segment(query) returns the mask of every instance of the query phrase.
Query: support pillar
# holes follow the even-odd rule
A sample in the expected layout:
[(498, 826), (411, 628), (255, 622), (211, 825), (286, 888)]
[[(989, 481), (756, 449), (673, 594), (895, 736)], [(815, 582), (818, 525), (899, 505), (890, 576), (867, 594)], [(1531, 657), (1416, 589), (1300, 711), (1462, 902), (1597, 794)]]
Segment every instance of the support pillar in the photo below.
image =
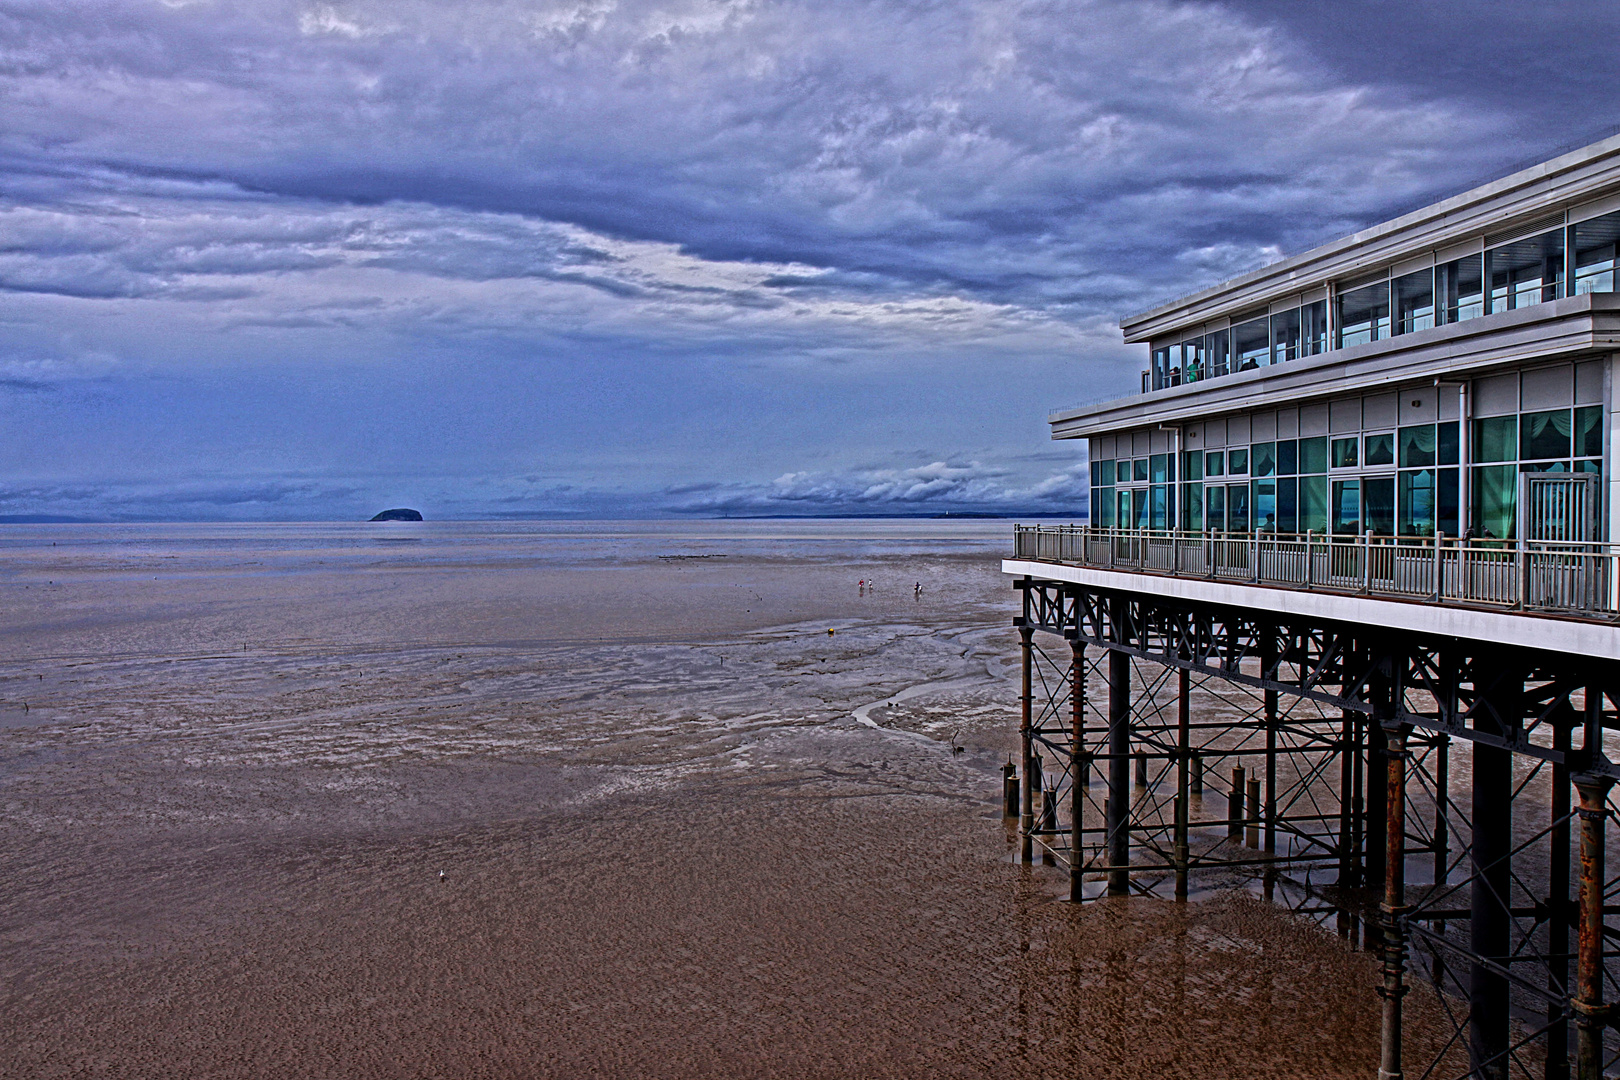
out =
[(1571, 784), (1567, 758), (1571, 751), (1574, 717), (1572, 709), (1565, 715), (1554, 718), (1553, 745), (1565, 757), (1565, 761), (1554, 761), (1551, 772), (1550, 816), (1553, 823), (1549, 835), (1547, 914), (1548, 1002), (1544, 1080), (1569, 1080), (1568, 1041), (1569, 1035), (1564, 1002), (1573, 996), (1569, 981), (1570, 959), (1570, 856), (1571, 838), (1569, 825)]
[[(1117, 649), (1109, 651), (1109, 800), (1106, 828), (1109, 866), (1108, 895), (1127, 895), (1129, 891), (1131, 784), (1131, 660), (1128, 654)], [(1122, 636), (1126, 604), (1115, 599), (1112, 622), (1116, 635)]]
[(1071, 806), (1070, 875), (1071, 901), (1078, 903), (1083, 899), (1082, 863), (1084, 793), (1090, 787), (1090, 762), (1084, 742), (1085, 646), (1079, 640), (1071, 640)]
[[(1264, 850), (1270, 854), (1276, 851), (1277, 789), (1278, 693), (1275, 689), (1267, 689), (1263, 691), (1263, 701), (1266, 747), (1265, 755), (1264, 822)], [(1268, 625), (1262, 627), (1262, 653), (1261, 658), (1262, 678), (1275, 680), (1280, 658), (1278, 626)]]
[(1612, 782), (1607, 778), (1580, 776), (1574, 780), (1579, 795), (1580, 847), (1579, 918), (1575, 992), (1572, 1008), (1576, 1016), (1577, 1034), (1577, 1080), (1602, 1080), (1603, 1054), (1603, 1035), (1608, 1013), (1603, 1001), (1603, 966), (1606, 799)]
[(1021, 665), (1020, 725), (1022, 776), (1020, 817), (1021, 859), (1026, 864), (1032, 863), (1033, 849), (1035, 770), (1033, 750), (1033, 689), (1032, 682), (1033, 654), (1033, 629), (1028, 626), (1019, 626)]
[(1384, 897), (1381, 907), (1383, 919), (1383, 969), (1380, 1080), (1402, 1080), (1402, 999), (1407, 991), (1404, 982), (1406, 951), (1404, 878), (1405, 848), (1404, 840), (1405, 786), (1408, 728), (1389, 719), (1388, 713), (1381, 709), (1381, 721), (1386, 734), (1386, 768), (1385, 801), (1386, 813)]
[(1178, 670), (1178, 722), (1177, 789), (1175, 805), (1175, 829), (1174, 856), (1176, 869), (1175, 894), (1177, 900), (1184, 901), (1188, 896), (1189, 836), (1191, 768), (1190, 699), (1190, 673), (1184, 668)]

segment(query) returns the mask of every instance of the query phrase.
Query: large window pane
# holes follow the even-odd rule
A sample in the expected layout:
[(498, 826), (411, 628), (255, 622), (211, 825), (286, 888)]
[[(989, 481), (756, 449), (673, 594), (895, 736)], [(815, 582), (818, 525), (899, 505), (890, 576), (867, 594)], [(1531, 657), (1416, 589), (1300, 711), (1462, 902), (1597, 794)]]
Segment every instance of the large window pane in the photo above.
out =
[(1097, 494), (1093, 501), (1094, 513), (1093, 524), (1103, 527), (1112, 527), (1115, 523), (1115, 490), (1112, 486), (1095, 489)]
[(1389, 337), (1389, 282), (1381, 282), (1341, 294), (1339, 298), (1339, 335), (1341, 348)]
[(1478, 538), (1506, 540), (1514, 538), (1518, 470), (1513, 464), (1473, 468), (1473, 531)]
[(1326, 533), (1327, 528), (1328, 511), (1327, 490), (1327, 481), (1325, 476), (1317, 475), (1301, 477), (1299, 483), (1299, 517), (1298, 530), (1304, 532)]
[(1590, 406), (1575, 409), (1575, 454), (1579, 456), (1598, 457), (1602, 455), (1602, 406)]
[(1321, 300), (1305, 305), (1301, 310), (1302, 327), (1301, 332), (1301, 355), (1315, 355), (1326, 351), (1328, 346), (1327, 305), (1326, 300)]
[(1297, 532), (1298, 515), (1297, 480), (1291, 476), (1276, 480), (1277, 492), (1276, 498), (1277, 528), (1278, 533), (1291, 534)]
[(1303, 474), (1322, 473), (1327, 471), (1327, 437), (1317, 437), (1299, 440), (1299, 472)]
[(1376, 536), (1394, 536), (1395, 501), (1393, 477), (1365, 477), (1362, 482), (1363, 504), (1363, 521), (1365, 531)]
[(1130, 460), (1118, 460), (1116, 467), (1116, 483), (1127, 483), (1131, 481), (1132, 475), (1132, 464)]
[(1455, 537), (1460, 535), (1459, 513), (1460, 507), (1459, 468), (1439, 469), (1437, 487), (1437, 527), (1447, 535)]
[(1205, 336), (1205, 361), (1209, 375), (1213, 377), (1227, 374), (1230, 369), (1230, 338), (1228, 330), (1221, 330)]
[(1491, 280), (1491, 311), (1495, 312), (1527, 306), (1556, 299), (1562, 295), (1564, 263), (1564, 230), (1560, 229), (1491, 249), (1487, 254)]
[(1227, 485), (1228, 517), (1228, 526), (1230, 531), (1239, 532), (1249, 532), (1249, 490), (1248, 483)]
[(1440, 423), (1437, 427), (1437, 457), (1439, 465), (1458, 465), (1460, 460), (1460, 427), (1458, 422)]
[(1301, 322), (1298, 308), (1272, 314), (1270, 318), (1273, 363), (1281, 363), (1297, 359), (1300, 355)]
[(1398, 433), (1399, 451), (1399, 465), (1404, 468), (1411, 468), (1431, 466), (1436, 463), (1435, 440), (1435, 425), (1418, 425), (1400, 428)]
[(1225, 508), (1225, 487), (1220, 485), (1210, 485), (1205, 487), (1206, 505), (1206, 520), (1208, 528), (1215, 531), (1226, 531)]
[(1251, 475), (1258, 477), (1268, 477), (1276, 474), (1275, 444), (1271, 442), (1252, 444), (1251, 449), (1251, 460), (1252, 466)]
[(1156, 390), (1170, 386), (1171, 348), (1163, 348), (1152, 351), (1151, 374), (1151, 389)]
[(1155, 530), (1164, 530), (1170, 527), (1169, 512), (1169, 489), (1163, 485), (1158, 485), (1149, 489), (1151, 494), (1151, 528)]
[(1090, 481), (1093, 486), (1110, 485), (1114, 482), (1114, 461), (1109, 459), (1090, 462)]
[(1393, 433), (1368, 434), (1364, 439), (1364, 464), (1369, 467), (1393, 465), (1395, 463), (1394, 438)]
[(1526, 460), (1569, 457), (1571, 450), (1571, 417), (1569, 409), (1521, 414), (1520, 420), (1520, 458)]
[(1483, 314), (1483, 257), (1476, 254), (1439, 266), (1436, 271), (1437, 290), (1442, 321), (1449, 324), (1478, 317)]
[(1225, 469), (1225, 451), (1214, 451), (1205, 453), (1205, 476), (1216, 477), (1224, 475)]
[(1576, 266), (1576, 284), (1574, 293), (1609, 292), (1615, 290), (1616, 241), (1620, 239), (1620, 211), (1579, 223), (1575, 226)]
[(1184, 343), (1181, 347), (1181, 363), (1182, 381), (1188, 383), (1201, 381), (1205, 376), (1203, 337)]
[(1333, 533), (1343, 535), (1354, 535), (1360, 532), (1360, 481), (1333, 481), (1332, 492)]
[(1357, 466), (1359, 459), (1359, 439), (1354, 437), (1339, 439), (1334, 439), (1332, 445), (1332, 464), (1334, 468), (1345, 468)]
[(1434, 534), (1436, 507), (1435, 472), (1430, 469), (1401, 471), (1398, 475), (1398, 505), (1400, 534), (1404, 536), (1428, 537)]
[(1228, 452), (1228, 473), (1232, 475), (1246, 475), (1249, 470), (1249, 453), (1247, 449), (1240, 449), (1234, 448)]
[(1152, 483), (1160, 484), (1168, 482), (1168, 464), (1169, 454), (1156, 454), (1149, 457), (1150, 469), (1150, 474), (1149, 478)]
[(1276, 482), (1272, 480), (1257, 480), (1252, 482), (1253, 492), (1253, 511), (1256, 531), (1277, 532)]
[(1479, 419), (1473, 422), (1472, 459), (1481, 462), (1513, 461), (1517, 459), (1517, 445), (1518, 423), (1514, 416)]
[(1276, 443), (1276, 470), (1278, 475), (1295, 475), (1299, 470), (1297, 466), (1297, 442), (1293, 440), (1281, 440)]
[(1203, 477), (1203, 451), (1190, 451), (1183, 454), (1183, 463), (1184, 479), (1190, 481), (1201, 481)]
[(1190, 483), (1183, 486), (1184, 495), (1183, 502), (1183, 529), (1187, 531), (1201, 531), (1204, 527), (1204, 486), (1200, 483)]
[(1270, 345), (1267, 319), (1262, 318), (1238, 325), (1233, 331), (1234, 341), (1235, 365), (1236, 370), (1247, 370), (1270, 363)]
[(1434, 327), (1434, 274), (1432, 270), (1424, 270), (1395, 279), (1392, 283), (1392, 292), (1395, 309), (1395, 327), (1397, 333), (1409, 333)]
[(1130, 490), (1117, 491), (1117, 509), (1115, 521), (1116, 527), (1130, 529), (1133, 525), (1133, 500)]
[(1149, 478), (1149, 458), (1139, 458), (1134, 460), (1133, 465), (1133, 475), (1136, 482), (1147, 482)]
[(1149, 489), (1134, 489), (1132, 494), (1134, 528), (1145, 529), (1150, 528), (1150, 508)]

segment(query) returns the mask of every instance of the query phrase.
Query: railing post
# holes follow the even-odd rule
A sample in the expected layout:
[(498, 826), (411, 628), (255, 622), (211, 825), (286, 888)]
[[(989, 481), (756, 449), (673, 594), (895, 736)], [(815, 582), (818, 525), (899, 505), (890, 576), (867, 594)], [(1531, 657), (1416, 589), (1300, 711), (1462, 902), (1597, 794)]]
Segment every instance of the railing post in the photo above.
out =
[(1308, 530), (1306, 536), (1306, 566), (1304, 578), (1304, 585), (1307, 590), (1314, 587), (1314, 530)]
[(1363, 578), (1362, 587), (1364, 592), (1370, 594), (1372, 573), (1371, 564), (1371, 534), (1364, 531), (1361, 535), (1362, 546)]
[(1436, 603), (1440, 602), (1443, 595), (1443, 575), (1442, 548), (1443, 532), (1437, 529), (1434, 538), (1434, 556), (1433, 565), (1434, 583), (1433, 598)]
[(1260, 538), (1257, 530), (1252, 534), (1251, 547), (1252, 556), (1251, 569), (1251, 583), (1258, 583), (1260, 579), (1259, 557), (1260, 549)]

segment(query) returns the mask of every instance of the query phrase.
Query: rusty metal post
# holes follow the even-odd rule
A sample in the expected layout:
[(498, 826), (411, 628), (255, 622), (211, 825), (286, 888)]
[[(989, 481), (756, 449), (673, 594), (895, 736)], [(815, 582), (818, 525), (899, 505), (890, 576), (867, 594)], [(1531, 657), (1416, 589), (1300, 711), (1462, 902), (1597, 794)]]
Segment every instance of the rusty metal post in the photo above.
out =
[[(1278, 692), (1274, 689), (1265, 689), (1263, 695), (1266, 748), (1265, 752), (1264, 819), (1264, 847), (1268, 853), (1276, 851), (1277, 787)], [(1274, 625), (1262, 626), (1261, 676), (1265, 679), (1275, 681), (1281, 654), (1278, 638), (1278, 627)]]
[(1090, 761), (1084, 742), (1085, 645), (1081, 642), (1071, 638), (1071, 808), (1070, 873), (1071, 901), (1079, 903), (1082, 899), (1082, 862), (1084, 791), (1090, 787)]
[(1248, 847), (1257, 849), (1260, 845), (1261, 781), (1258, 777), (1250, 777), (1247, 782), (1247, 794), (1245, 807), (1247, 828), (1246, 842)]
[(1133, 755), (1135, 778), (1135, 786), (1139, 788), (1146, 788), (1148, 784), (1148, 753), (1144, 750), (1136, 750)]
[(1033, 854), (1032, 835), (1034, 827), (1034, 810), (1035, 768), (1033, 758), (1033, 649), (1032, 645), (1033, 629), (1026, 625), (1019, 627), (1021, 658), (1021, 722), (1020, 729), (1022, 760), (1022, 773), (1020, 817), (1021, 857), (1025, 864), (1031, 863)]
[(1386, 784), (1385, 887), (1381, 910), (1383, 925), (1383, 970), (1380, 1080), (1399, 1080), (1402, 1076), (1402, 999), (1406, 992), (1404, 977), (1406, 962), (1404, 872), (1405, 857), (1404, 826), (1408, 728), (1389, 719), (1387, 710), (1381, 709), (1383, 726), (1386, 734)]
[(1189, 672), (1185, 669), (1178, 669), (1178, 724), (1177, 789), (1175, 805), (1175, 830), (1174, 855), (1176, 868), (1175, 895), (1177, 900), (1186, 900), (1188, 895), (1190, 797), (1192, 754), (1190, 744), (1190, 699)]
[(1359, 860), (1355, 845), (1356, 811), (1354, 796), (1354, 766), (1358, 751), (1353, 710), (1345, 709), (1341, 711), (1339, 739), (1340, 802), (1338, 848), (1338, 872), (1337, 885), (1341, 888), (1350, 888), (1359, 885)]
[(1239, 841), (1242, 836), (1244, 814), (1245, 770), (1239, 766), (1232, 769), (1228, 803), (1228, 840)]
[(1544, 1080), (1569, 1080), (1568, 1048), (1569, 1038), (1566, 1001), (1573, 996), (1569, 983), (1570, 955), (1570, 923), (1571, 839), (1569, 822), (1571, 785), (1568, 758), (1571, 751), (1574, 716), (1571, 712), (1553, 719), (1553, 747), (1564, 759), (1553, 762), (1551, 781), (1547, 911), (1548, 1004)]
[(1193, 795), (1202, 796), (1204, 785), (1204, 768), (1203, 753), (1194, 750), (1191, 754), (1191, 771), (1190, 790)]
[(1003, 780), (1003, 803), (1004, 817), (1010, 819), (1018, 819), (1020, 807), (1020, 789), (1017, 766), (1010, 759), (1002, 768)]
[(1131, 660), (1129, 654), (1116, 649), (1109, 651), (1109, 764), (1109, 813), (1106, 828), (1109, 856), (1108, 894), (1125, 896), (1129, 890), (1131, 782), (1131, 718), (1130, 701)]
[(1603, 966), (1606, 798), (1612, 781), (1607, 778), (1582, 775), (1573, 779), (1579, 795), (1580, 848), (1579, 918), (1575, 994), (1571, 1005), (1576, 1018), (1577, 1034), (1577, 1080), (1603, 1080), (1603, 1034), (1609, 1013), (1603, 1002)]

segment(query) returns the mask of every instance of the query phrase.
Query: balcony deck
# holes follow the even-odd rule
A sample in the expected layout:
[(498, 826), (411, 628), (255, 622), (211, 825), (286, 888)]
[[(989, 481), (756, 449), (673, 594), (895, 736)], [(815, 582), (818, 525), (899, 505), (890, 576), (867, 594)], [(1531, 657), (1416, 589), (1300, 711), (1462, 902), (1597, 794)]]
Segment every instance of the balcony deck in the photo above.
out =
[(1404, 538), (1192, 534), (1091, 528), (1084, 526), (1015, 526), (1013, 558), (1002, 562), (1005, 573), (1068, 582), (1101, 590), (1146, 593), (1161, 597), (1481, 641), (1534, 647), (1620, 660), (1619, 545), (1534, 543), (1517, 547), (1490, 542)]

